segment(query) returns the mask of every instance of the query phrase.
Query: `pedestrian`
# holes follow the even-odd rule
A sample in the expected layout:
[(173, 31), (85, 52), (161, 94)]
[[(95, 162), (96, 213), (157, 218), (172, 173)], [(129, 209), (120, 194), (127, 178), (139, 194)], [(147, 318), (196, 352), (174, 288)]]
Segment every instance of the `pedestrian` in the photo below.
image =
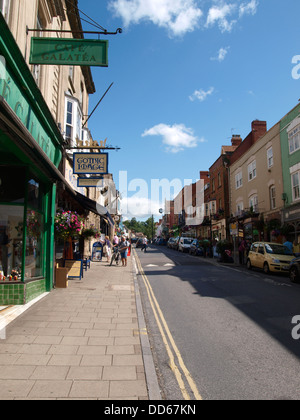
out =
[(292, 254), (293, 252), (293, 243), (287, 239), (286, 240), (283, 245), (287, 247), (291, 252)]
[(107, 258), (107, 262), (109, 263), (111, 258), (111, 243), (108, 236), (106, 236), (105, 239), (105, 250)]
[(239, 263), (242, 265), (244, 265), (244, 260), (246, 247), (246, 243), (244, 239), (242, 239), (239, 245), (238, 252), (239, 250)]
[(128, 241), (127, 241), (125, 237), (122, 237), (121, 240), (120, 246), (119, 248), (121, 256), (122, 264), (122, 266), (127, 266), (127, 261), (128, 249), (130, 245)]
[(144, 252), (148, 252), (147, 251), (148, 240), (146, 236), (143, 238), (143, 244), (141, 250), (142, 252), (144, 249)]
[(113, 245), (118, 245), (119, 243), (119, 239), (117, 235), (115, 233), (115, 235), (113, 239)]

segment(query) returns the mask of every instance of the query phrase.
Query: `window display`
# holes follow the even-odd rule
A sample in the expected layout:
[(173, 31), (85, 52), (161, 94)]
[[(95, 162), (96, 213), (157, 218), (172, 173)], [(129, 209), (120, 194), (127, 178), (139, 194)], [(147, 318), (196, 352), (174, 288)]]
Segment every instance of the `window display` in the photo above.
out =
[[(25, 281), (43, 276), (43, 249), (44, 227), (43, 200), (43, 187), (38, 180), (23, 168), (0, 166), (0, 200), (4, 204), (0, 204), (0, 282)], [(26, 229), (25, 234), (25, 244), (24, 241), (24, 228)], [(27, 192), (24, 187), (27, 185)], [(28, 183), (25, 182), (27, 177)]]
[(25, 279), (28, 279), (43, 276), (42, 265), (42, 255), (43, 219), (41, 214), (36, 211), (32, 210), (27, 210), (27, 226), (26, 243), (25, 266)]
[(22, 255), (23, 245), (23, 226), (24, 206), (2, 205), (0, 207), (0, 281), (6, 280), (11, 281), (21, 280)]

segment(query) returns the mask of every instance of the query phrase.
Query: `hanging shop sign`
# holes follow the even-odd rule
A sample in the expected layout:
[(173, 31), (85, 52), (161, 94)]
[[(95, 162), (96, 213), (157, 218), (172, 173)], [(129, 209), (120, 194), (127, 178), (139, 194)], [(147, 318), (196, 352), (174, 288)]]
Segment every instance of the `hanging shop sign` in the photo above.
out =
[(103, 188), (103, 178), (101, 177), (97, 177), (99, 178), (78, 178), (77, 181), (77, 186), (80, 187), (94, 187)]
[(93, 174), (95, 175), (108, 174), (108, 153), (74, 153), (73, 158), (73, 170), (74, 174)]
[(84, 66), (89, 66), (108, 67), (108, 40), (82, 39), (74, 39), (48, 38), (32, 37), (31, 41), (30, 64), (41, 65), (53, 65)]

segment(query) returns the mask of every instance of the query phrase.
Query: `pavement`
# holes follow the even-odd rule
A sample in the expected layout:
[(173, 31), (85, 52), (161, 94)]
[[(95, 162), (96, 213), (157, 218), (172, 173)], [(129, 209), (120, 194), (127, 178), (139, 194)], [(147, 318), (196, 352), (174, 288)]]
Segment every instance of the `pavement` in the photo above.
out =
[(55, 289), (22, 307), (1, 307), (0, 314), (0, 400), (36, 400), (40, 399), (65, 400), (92, 399), (99, 400), (161, 400), (160, 392), (148, 337), (137, 280), (135, 259), (133, 254), (128, 260), (128, 267), (109, 266), (106, 260), (91, 263), (91, 268), (86, 271), (82, 280), (69, 280), (67, 289)]

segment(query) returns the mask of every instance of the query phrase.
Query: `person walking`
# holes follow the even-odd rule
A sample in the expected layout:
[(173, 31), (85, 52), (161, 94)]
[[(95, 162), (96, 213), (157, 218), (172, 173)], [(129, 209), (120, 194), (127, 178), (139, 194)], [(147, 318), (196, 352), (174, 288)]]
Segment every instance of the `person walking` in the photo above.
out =
[(106, 254), (107, 258), (107, 262), (110, 263), (111, 255), (111, 243), (108, 236), (106, 236), (105, 239)]
[(238, 252), (239, 250), (239, 263), (242, 265), (244, 265), (245, 260), (244, 256), (245, 258), (246, 243), (244, 239), (242, 239), (239, 245)]
[(127, 265), (127, 259), (128, 249), (130, 245), (128, 241), (127, 241), (125, 237), (122, 237), (121, 240), (120, 247), (119, 245), (120, 255), (121, 253), (122, 266), (126, 267)]
[(148, 240), (146, 236), (143, 238), (143, 244), (141, 250), (142, 252), (144, 249), (144, 252), (148, 252), (147, 251)]

